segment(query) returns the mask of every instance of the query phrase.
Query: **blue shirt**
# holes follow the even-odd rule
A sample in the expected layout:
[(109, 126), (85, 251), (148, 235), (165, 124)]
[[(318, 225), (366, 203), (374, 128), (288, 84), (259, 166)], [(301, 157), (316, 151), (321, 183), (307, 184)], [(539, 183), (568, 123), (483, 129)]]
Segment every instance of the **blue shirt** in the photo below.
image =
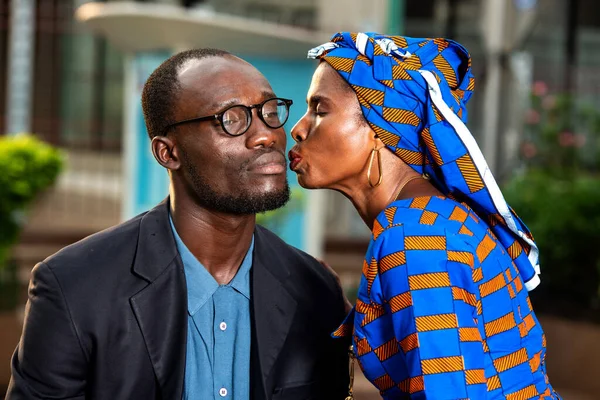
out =
[(249, 399), (251, 327), (250, 316), (250, 273), (254, 243), (254, 237), (249, 249), (236, 275), (228, 285), (219, 285), (213, 277), (188, 249), (179, 236), (171, 219), (171, 225), (179, 253), (183, 262), (187, 285), (188, 299), (188, 324), (185, 375), (183, 399), (238, 399), (242, 400)]

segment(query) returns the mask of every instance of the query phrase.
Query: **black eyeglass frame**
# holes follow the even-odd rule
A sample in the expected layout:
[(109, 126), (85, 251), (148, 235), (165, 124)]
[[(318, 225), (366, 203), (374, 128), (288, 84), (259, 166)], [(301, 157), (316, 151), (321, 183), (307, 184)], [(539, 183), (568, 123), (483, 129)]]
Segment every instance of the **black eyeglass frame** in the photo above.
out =
[[(235, 104), (216, 114), (188, 119), (180, 121), (167, 125), (164, 129), (164, 136), (172, 129), (177, 126), (189, 123), (215, 120), (218, 120), (223, 131), (227, 134), (235, 137), (243, 135), (251, 126), (253, 117), (252, 110), (256, 107), (259, 119), (268, 127), (272, 129), (277, 129), (283, 126), (289, 118), (289, 111), (293, 101), (289, 99), (274, 97), (276, 98), (270, 98), (258, 104), (248, 106), (241, 104)], [(235, 107), (242, 107), (246, 109), (247, 115), (249, 115), (248, 123), (246, 127), (242, 132), (235, 134), (230, 133), (224, 125), (223, 122), (223, 117), (226, 112)], [(284, 121), (279, 121), (282, 123), (277, 126), (273, 126), (265, 121), (262, 110), (263, 107), (267, 102), (277, 100), (281, 101), (286, 105), (287, 111), (287, 115)]]

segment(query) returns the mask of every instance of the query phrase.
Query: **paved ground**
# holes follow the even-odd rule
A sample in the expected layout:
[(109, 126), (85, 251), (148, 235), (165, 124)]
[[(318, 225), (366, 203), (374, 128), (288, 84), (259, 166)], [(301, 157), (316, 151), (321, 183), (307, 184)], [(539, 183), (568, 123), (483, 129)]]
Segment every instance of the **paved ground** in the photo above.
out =
[[(356, 373), (354, 391), (354, 396), (355, 400), (381, 400), (379, 393), (366, 379), (358, 369)], [(600, 395), (596, 396), (583, 395), (572, 390), (557, 390), (558, 392), (563, 398), (563, 400), (596, 400), (600, 399)]]
[[(363, 375), (359, 372), (356, 377), (355, 386), (355, 391), (354, 396), (355, 400), (381, 400), (378, 391), (365, 379)], [(574, 391), (570, 391), (560, 390), (559, 392), (564, 400), (598, 400), (600, 397), (588, 396), (579, 394)], [(4, 396), (7, 386), (0, 386), (0, 399)]]

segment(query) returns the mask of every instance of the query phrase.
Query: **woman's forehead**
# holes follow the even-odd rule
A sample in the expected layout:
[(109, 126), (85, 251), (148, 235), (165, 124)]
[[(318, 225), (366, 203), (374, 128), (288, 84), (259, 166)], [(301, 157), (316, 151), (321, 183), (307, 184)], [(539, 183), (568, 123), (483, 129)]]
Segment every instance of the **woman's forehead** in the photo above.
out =
[(330, 65), (325, 62), (321, 62), (315, 71), (313, 75), (307, 98), (308, 102), (311, 97), (332, 98), (337, 101), (346, 96), (354, 95), (354, 93), (350, 87), (337, 72)]

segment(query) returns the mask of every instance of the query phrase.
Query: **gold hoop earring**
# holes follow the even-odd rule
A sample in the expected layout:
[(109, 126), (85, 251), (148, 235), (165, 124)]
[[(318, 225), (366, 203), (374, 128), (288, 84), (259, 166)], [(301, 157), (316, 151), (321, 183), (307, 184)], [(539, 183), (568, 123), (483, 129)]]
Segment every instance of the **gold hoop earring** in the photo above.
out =
[[(383, 177), (382, 172), (382, 164), (380, 152), (380, 149), (377, 149), (375, 144), (375, 146), (371, 152), (368, 169), (367, 174), (368, 181), (369, 185), (373, 188), (379, 186), (382, 182)], [(379, 172), (379, 177), (376, 183), (374, 184), (372, 183), (371, 176), (371, 171), (375, 154), (377, 155), (377, 160)]]

